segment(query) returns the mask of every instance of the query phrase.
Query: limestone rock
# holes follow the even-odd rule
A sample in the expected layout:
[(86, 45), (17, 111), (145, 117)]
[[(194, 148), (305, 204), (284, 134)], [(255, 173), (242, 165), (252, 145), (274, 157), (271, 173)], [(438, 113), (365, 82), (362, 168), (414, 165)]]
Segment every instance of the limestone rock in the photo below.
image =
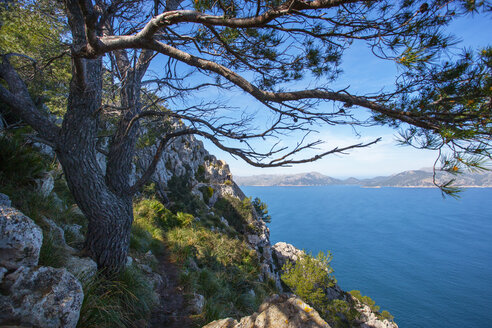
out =
[(273, 253), (276, 258), (280, 268), (288, 261), (295, 263), (297, 261), (305, 255), (303, 251), (298, 249), (292, 245), (284, 242), (279, 242), (272, 246)]
[(76, 253), (76, 250), (68, 245), (67, 244), (65, 240), (65, 234), (64, 230), (60, 227), (52, 220), (46, 217), (42, 217), (42, 222), (46, 228), (46, 229), (49, 233), (49, 237), (53, 239), (53, 241), (57, 243), (57, 245), (61, 247), (66, 249), (70, 254), (72, 254)]
[(73, 246), (77, 248), (81, 248), (82, 247), (85, 240), (84, 234), (81, 232), (82, 226), (77, 224), (67, 224), (62, 226), (65, 233), (65, 240)]
[(66, 269), (76, 277), (80, 279), (89, 279), (95, 275), (97, 271), (97, 266), (96, 262), (91, 259), (87, 257), (82, 258), (75, 256), (69, 256), (65, 264)]
[(11, 202), (8, 196), (2, 193), (0, 193), (0, 206), (12, 207), (11, 206)]
[(54, 180), (53, 176), (49, 173), (48, 173), (42, 178), (37, 180), (39, 193), (45, 197), (49, 196), (52, 191), (54, 187)]
[(318, 312), (295, 295), (284, 294), (282, 295), (274, 295), (265, 301), (259, 308), (258, 312), (250, 316), (242, 318), (239, 323), (231, 318), (215, 321), (203, 327), (204, 328), (295, 328), (331, 328), (319, 315)]
[(145, 276), (147, 281), (152, 285), (154, 290), (160, 290), (160, 288), (164, 285), (164, 281), (163, 277), (159, 274), (153, 271), (151, 267), (148, 265), (140, 263), (136, 264)]
[(47, 267), (40, 267), (35, 269), (22, 266), (13, 273), (4, 278), (10, 281), (9, 286), (8, 295), (0, 295), (0, 324), (5, 324), (14, 323), (24, 325), (30, 325), (38, 327), (68, 327), (66, 328), (76, 327), (83, 298), (83, 291), (80, 282), (70, 273), (64, 269), (58, 269)]
[(191, 314), (201, 314), (205, 305), (205, 297), (202, 295), (194, 293), (188, 302), (189, 304), (187, 308), (187, 312)]
[(34, 266), (38, 264), (40, 250), (42, 243), (42, 230), (29, 218), (16, 209), (0, 205), (0, 265), (10, 270), (15, 269), (21, 266)]
[(353, 297), (352, 298), (357, 305), (357, 309), (360, 314), (359, 320), (358, 320), (360, 324), (360, 328), (398, 328), (397, 324), (386, 319), (380, 319), (371, 309), (368, 305), (362, 303)]

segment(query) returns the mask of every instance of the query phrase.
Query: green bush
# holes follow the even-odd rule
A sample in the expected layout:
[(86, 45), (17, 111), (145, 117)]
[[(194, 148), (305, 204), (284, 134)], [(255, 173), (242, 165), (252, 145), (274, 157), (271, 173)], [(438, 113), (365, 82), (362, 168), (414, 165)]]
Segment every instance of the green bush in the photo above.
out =
[(326, 308), (328, 302), (325, 290), (330, 287), (333, 287), (336, 281), (330, 274), (334, 271), (329, 264), (332, 258), (330, 252), (326, 255), (321, 251), (316, 258), (310, 255), (304, 256), (294, 264), (291, 262), (286, 263), (282, 269), (283, 273), (281, 277), (282, 281), (297, 295), (317, 309), (322, 309)]
[(209, 180), (205, 178), (205, 168), (203, 165), (199, 165), (195, 173), (195, 178), (198, 182), (207, 183), (209, 182)]
[(205, 204), (209, 204), (210, 199), (212, 198), (214, 193), (214, 189), (212, 187), (208, 186), (201, 186), (199, 189), (201, 192), (203, 196), (203, 201), (204, 199)]
[(321, 251), (316, 258), (310, 254), (303, 257), (294, 264), (290, 262), (284, 265), (281, 279), (292, 291), (314, 307), (325, 321), (335, 328), (347, 328), (357, 326), (357, 320), (359, 313), (354, 306), (353, 302), (348, 302), (342, 299), (330, 299), (327, 295), (327, 289), (334, 286), (336, 281), (332, 274), (333, 270), (330, 266), (330, 262), (332, 258), (330, 252), (326, 255)]
[(192, 193), (191, 178), (189, 173), (181, 176), (175, 175), (169, 179), (168, 184), (168, 197), (171, 202), (170, 210), (174, 212), (180, 212), (190, 213), (195, 215), (206, 209), (206, 204), (197, 196)]
[(359, 290), (353, 290), (349, 292), (351, 295), (362, 303), (370, 307), (371, 310), (381, 319), (385, 319), (391, 321), (393, 321), (394, 318), (388, 311), (384, 310), (380, 313), (380, 307), (376, 305), (375, 301), (373, 300), (368, 296), (363, 296)]
[(252, 204), (258, 215), (260, 219), (261, 219), (266, 223), (270, 223), (271, 221), (271, 217), (272, 216), (268, 215), (268, 211), (267, 204), (263, 203), (257, 196), (252, 202)]
[(248, 229), (248, 225), (252, 224), (254, 221), (253, 215), (252, 213), (253, 209), (250, 198), (246, 198), (242, 201), (234, 197), (228, 196), (219, 198), (215, 204), (214, 203), (214, 208), (219, 215), (224, 217), (228, 222), (237, 232), (244, 233)]

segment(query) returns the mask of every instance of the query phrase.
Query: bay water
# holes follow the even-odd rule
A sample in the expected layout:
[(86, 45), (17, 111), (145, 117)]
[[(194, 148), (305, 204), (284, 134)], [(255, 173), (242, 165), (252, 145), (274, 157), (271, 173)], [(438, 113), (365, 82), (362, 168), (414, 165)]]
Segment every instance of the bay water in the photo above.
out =
[(247, 186), (242, 188), (246, 195), (259, 198), (267, 204), (272, 221), (269, 225), (272, 244), (283, 240), (316, 255), (320, 251), (331, 251), (333, 255), (332, 266), (339, 285), (345, 290), (359, 289), (362, 294), (370, 296), (382, 310), (388, 310), (394, 317), (400, 328), (411, 328), (460, 327), (481, 328), (492, 327), (492, 188), (467, 188), (458, 200), (450, 197), (443, 199), (438, 189), (414, 188), (382, 188), (372, 189), (355, 186), (260, 187)]

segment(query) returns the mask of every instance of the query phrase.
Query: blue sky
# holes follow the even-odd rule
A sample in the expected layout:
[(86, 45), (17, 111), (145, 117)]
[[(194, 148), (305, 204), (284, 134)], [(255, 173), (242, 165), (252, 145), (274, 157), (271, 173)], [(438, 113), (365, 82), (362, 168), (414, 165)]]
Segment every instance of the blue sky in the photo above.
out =
[[(359, 137), (355, 135), (351, 127), (327, 126), (321, 126), (316, 128), (318, 132), (312, 135), (312, 139), (322, 139), (325, 143), (319, 148), (327, 150), (337, 146), (345, 146), (356, 143), (371, 141), (382, 136), (382, 141), (370, 147), (353, 151), (346, 155), (329, 156), (315, 162), (281, 168), (254, 168), (242, 160), (234, 158), (229, 154), (220, 150), (204, 139), (205, 146), (211, 154), (220, 159), (224, 159), (229, 165), (233, 175), (274, 174), (290, 174), (315, 171), (334, 177), (369, 177), (394, 174), (402, 171), (432, 166), (437, 156), (436, 151), (420, 150), (409, 147), (398, 146), (395, 141), (396, 131), (390, 128), (382, 127), (358, 128)], [(352, 93), (361, 94), (379, 90), (384, 85), (390, 86), (398, 72), (395, 62), (378, 60), (364, 45), (355, 44), (344, 56), (342, 67), (344, 72), (339, 80), (330, 87), (334, 89), (349, 87)], [(489, 14), (459, 19), (450, 26), (449, 31), (463, 41), (459, 46), (475, 49), (492, 44), (492, 16)], [(234, 93), (208, 90), (206, 97), (217, 97), (227, 103), (232, 103), (236, 106), (253, 110), (259, 110), (261, 116), (261, 107), (253, 98), (238, 91)], [(298, 133), (281, 139), (283, 145), (294, 145), (300, 137)], [(293, 86), (292, 91), (309, 85), (309, 81), (303, 81)], [(257, 142), (258, 147), (265, 146)]]

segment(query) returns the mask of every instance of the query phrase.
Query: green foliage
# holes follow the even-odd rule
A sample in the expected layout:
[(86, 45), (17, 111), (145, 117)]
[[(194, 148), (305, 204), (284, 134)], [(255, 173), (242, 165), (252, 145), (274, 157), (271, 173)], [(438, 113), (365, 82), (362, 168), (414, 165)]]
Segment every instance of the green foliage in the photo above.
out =
[(147, 199), (144, 198), (134, 203), (134, 221), (132, 227), (132, 231), (130, 243), (130, 247), (143, 253), (151, 250), (155, 253), (159, 253), (163, 251), (165, 236), (165, 232), (175, 227), (183, 227), (190, 226), (194, 218), (192, 215), (180, 212), (174, 214), (155, 198)]
[[(218, 232), (214, 232), (202, 227), (189, 227), (187, 228), (175, 228), (167, 233), (167, 242), (172, 256), (179, 262), (185, 264), (180, 279), (181, 283), (189, 293), (196, 292), (205, 296), (206, 302), (204, 313), (197, 320), (200, 325), (220, 318), (232, 316), (238, 318), (252, 313), (261, 303), (264, 297), (273, 292), (272, 286), (257, 281), (260, 270), (256, 252), (250, 249), (246, 243)], [(198, 268), (189, 265), (191, 260), (197, 264)]]
[[(357, 309), (357, 304), (349, 299), (342, 294), (338, 299), (331, 299), (327, 293), (328, 289), (334, 286), (336, 281), (332, 274), (333, 271), (329, 264), (332, 258), (331, 254), (325, 255), (321, 251), (316, 258), (310, 255), (306, 255), (295, 263), (295, 265), (289, 262), (282, 269), (284, 272), (281, 277), (282, 281), (296, 294), (300, 296), (303, 300), (312, 305), (327, 322), (334, 328), (346, 328), (358, 326), (358, 321), (360, 314)], [(378, 313), (379, 309), (369, 297), (362, 297), (358, 291), (353, 291), (364, 303), (369, 305), (379, 318), (392, 318), (386, 311), (384, 315)]]
[(286, 263), (282, 269), (284, 272), (281, 277), (282, 281), (297, 295), (317, 309), (323, 309), (327, 307), (326, 289), (333, 286), (336, 282), (334, 278), (330, 275), (333, 271), (329, 264), (332, 258), (330, 252), (326, 255), (321, 251), (316, 258), (309, 255), (303, 257), (294, 264), (290, 262)]
[(88, 328), (92, 327), (103, 328), (122, 327), (120, 328), (132, 327), (137, 328), (142, 326), (141, 320), (148, 320), (157, 296), (151, 286), (147, 283), (143, 273), (134, 267), (129, 267), (122, 272), (116, 279), (109, 279), (102, 274), (98, 274), (93, 278), (84, 282), (83, 286), (84, 292), (84, 300), (82, 305), (78, 327)]
[(224, 217), (228, 222), (236, 231), (240, 233), (244, 233), (249, 224), (250, 224), (254, 221), (252, 213), (253, 207), (252, 207), (250, 198), (246, 198), (242, 201), (234, 197), (226, 196), (218, 199), (216, 203), (214, 204), (214, 208), (219, 215)]
[(171, 203), (170, 210), (174, 212), (180, 211), (185, 213), (198, 214), (200, 211), (205, 209), (205, 205), (202, 200), (191, 192), (192, 188), (191, 183), (191, 178), (189, 173), (179, 176), (174, 175), (168, 182), (168, 190), (169, 188), (168, 196)]
[(205, 178), (205, 168), (203, 165), (199, 165), (195, 173), (195, 179), (199, 182), (208, 183), (209, 181), (209, 180)]
[[(60, 2), (44, 0), (31, 1), (21, 0), (0, 3), (0, 53), (16, 53), (28, 56), (36, 61), (36, 63), (18, 57), (11, 60), (19, 67), (19, 71), (25, 80), (29, 81), (29, 89), (34, 99), (42, 99), (52, 113), (59, 115), (65, 113), (68, 88), (71, 75), (70, 57), (63, 54), (68, 49), (64, 41), (67, 30), (67, 25), (63, 15), (63, 7)], [(33, 75), (33, 64), (37, 69)]]
[(48, 266), (58, 268), (63, 267), (69, 255), (67, 250), (56, 241), (50, 233), (45, 230), (43, 232), (43, 240), (40, 252), (39, 259), (39, 265), (44, 266)]
[(214, 192), (214, 190), (212, 187), (208, 186), (203, 186), (198, 189), (202, 192), (202, 193), (205, 204), (208, 204), (210, 200), (213, 196)]
[(380, 307), (376, 305), (375, 301), (370, 298), (369, 296), (362, 296), (359, 290), (353, 290), (349, 292), (350, 294), (361, 302), (367, 305), (371, 308), (372, 311), (377, 312), (380, 310)]
[[(141, 125), (143, 126), (145, 133), (141, 134), (136, 144), (136, 147), (141, 149), (147, 147), (157, 144), (164, 135), (171, 130), (171, 122), (168, 120), (159, 120), (157, 123), (156, 121), (142, 122)], [(165, 109), (161, 106), (157, 106), (157, 111), (165, 111)]]
[(260, 219), (262, 219), (264, 222), (269, 223), (271, 222), (271, 217), (272, 216), (268, 215), (268, 209), (267, 204), (262, 202), (257, 196), (252, 202), (252, 204), (258, 215)]
[(362, 303), (370, 307), (371, 310), (376, 313), (377, 316), (381, 319), (387, 319), (385, 320), (393, 321), (394, 317), (387, 311), (385, 310), (380, 313), (380, 307), (376, 305), (375, 301), (373, 300), (368, 296), (363, 296), (359, 290), (353, 290), (349, 292), (352, 296)]
[(41, 178), (43, 174), (47, 171), (49, 165), (48, 161), (29, 145), (25, 141), (19, 134), (9, 134), (4, 133), (0, 135), (0, 182), (14, 184), (19, 186), (24, 185), (35, 185), (35, 180)]

